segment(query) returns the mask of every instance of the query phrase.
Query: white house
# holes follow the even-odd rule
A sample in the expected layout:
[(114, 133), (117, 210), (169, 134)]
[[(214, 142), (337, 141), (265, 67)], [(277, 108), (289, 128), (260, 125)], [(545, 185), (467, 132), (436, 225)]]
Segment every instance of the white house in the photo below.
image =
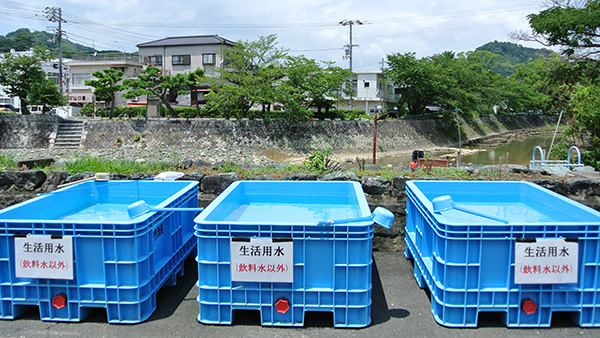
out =
[[(194, 36), (169, 37), (149, 42), (138, 44), (139, 54), (145, 65), (151, 65), (161, 68), (164, 74), (169, 75), (173, 75), (192, 72), (199, 68), (205, 70), (205, 75), (210, 76), (215, 74), (215, 68), (222, 67), (224, 63), (222, 51), (223, 48), (233, 48), (234, 42), (216, 35), (201, 35)], [(197, 99), (200, 104), (204, 102), (203, 95), (210, 89), (198, 89), (192, 96), (178, 97), (179, 105), (194, 105)]]
[(341, 102), (337, 104), (336, 108), (341, 109), (350, 109), (350, 100), (352, 100), (352, 108), (365, 110), (366, 114), (373, 114), (372, 110), (379, 105), (388, 108), (393, 107), (397, 101), (397, 97), (394, 93), (394, 86), (386, 80), (381, 70), (374, 70), (370, 71), (355, 71), (355, 76), (352, 81), (354, 94), (351, 99), (349, 95), (343, 95), (349, 102)]

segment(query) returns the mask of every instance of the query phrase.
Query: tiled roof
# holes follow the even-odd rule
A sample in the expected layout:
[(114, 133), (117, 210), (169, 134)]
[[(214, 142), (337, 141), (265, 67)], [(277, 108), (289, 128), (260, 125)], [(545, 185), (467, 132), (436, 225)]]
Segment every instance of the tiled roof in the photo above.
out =
[(233, 46), (234, 42), (216, 35), (203, 35), (199, 36), (192, 36), (170, 37), (144, 43), (138, 44), (137, 46), (138, 48), (145, 47), (157, 47), (172, 46), (195, 45), (219, 45), (223, 44)]

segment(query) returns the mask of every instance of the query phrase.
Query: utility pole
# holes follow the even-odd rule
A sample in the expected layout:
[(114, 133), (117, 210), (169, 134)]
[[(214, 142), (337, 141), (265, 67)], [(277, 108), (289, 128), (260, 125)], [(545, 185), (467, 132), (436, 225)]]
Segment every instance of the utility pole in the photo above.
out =
[[(352, 30), (352, 26), (355, 24), (359, 25), (363, 25), (363, 23), (359, 20), (344, 20), (339, 22), (340, 25), (345, 26), (349, 26), (349, 44), (345, 46), (346, 56), (348, 57), (349, 61), (349, 69), (352, 73), (352, 59), (353, 47), (359, 45), (353, 45), (352, 38), (353, 37)], [(353, 109), (353, 98), (351, 93), (350, 98), (350, 109)]]
[(49, 21), (58, 23), (58, 27), (56, 35), (57, 35), (58, 46), (59, 68), (59, 82), (60, 92), (62, 96), (63, 90), (63, 73), (62, 50), (62, 37), (64, 32), (62, 30), (62, 23), (67, 21), (62, 18), (62, 11), (60, 7), (46, 7), (45, 12), (45, 16)]

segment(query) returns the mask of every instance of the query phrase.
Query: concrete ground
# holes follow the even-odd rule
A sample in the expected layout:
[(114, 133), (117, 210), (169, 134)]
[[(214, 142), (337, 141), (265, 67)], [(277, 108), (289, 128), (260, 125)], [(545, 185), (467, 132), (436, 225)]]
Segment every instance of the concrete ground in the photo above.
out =
[(206, 325), (197, 322), (199, 307), (196, 299), (198, 292), (195, 283), (197, 279), (197, 267), (192, 255), (185, 262), (185, 275), (180, 277), (176, 286), (161, 289), (157, 296), (157, 309), (147, 321), (134, 325), (106, 324), (106, 314), (101, 310), (96, 311), (81, 323), (44, 322), (39, 320), (39, 314), (33, 310), (14, 320), (0, 321), (0, 337), (158, 337), (348, 337), (534, 337), (600, 336), (600, 329), (582, 329), (565, 317), (558, 315), (554, 316), (551, 328), (534, 328), (528, 329), (506, 328), (500, 319), (491, 314), (480, 315), (479, 328), (447, 328), (437, 324), (431, 314), (428, 293), (418, 287), (414, 278), (412, 264), (399, 252), (375, 252), (372, 281), (372, 324), (364, 329), (334, 329), (332, 315), (325, 313), (307, 316), (304, 328), (261, 327), (259, 313), (249, 312), (238, 313), (232, 326)]

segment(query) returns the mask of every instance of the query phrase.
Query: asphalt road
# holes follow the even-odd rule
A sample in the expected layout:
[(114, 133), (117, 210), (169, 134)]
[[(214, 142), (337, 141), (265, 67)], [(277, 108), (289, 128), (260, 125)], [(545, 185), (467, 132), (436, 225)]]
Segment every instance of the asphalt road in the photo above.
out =
[(100, 309), (93, 313), (81, 323), (46, 322), (39, 320), (39, 314), (33, 310), (14, 320), (0, 321), (0, 337), (189, 337), (394, 337), (549, 337), (600, 336), (600, 329), (582, 329), (567, 318), (559, 315), (554, 316), (551, 328), (534, 328), (530, 329), (506, 328), (500, 319), (491, 314), (480, 315), (479, 328), (447, 328), (437, 324), (431, 314), (430, 310), (431, 304), (426, 291), (419, 288), (413, 276), (413, 268), (411, 262), (405, 259), (402, 253), (394, 252), (375, 252), (374, 256), (375, 262), (373, 266), (372, 317), (371, 325), (362, 329), (333, 329), (333, 316), (328, 313), (306, 315), (305, 327), (299, 328), (261, 327), (258, 312), (251, 311), (238, 313), (232, 326), (206, 325), (197, 322), (199, 307), (196, 298), (198, 292), (195, 283), (197, 279), (197, 267), (192, 255), (185, 262), (185, 275), (180, 277), (176, 286), (162, 288), (157, 295), (157, 309), (147, 321), (135, 325), (111, 324), (106, 323), (106, 314)]

